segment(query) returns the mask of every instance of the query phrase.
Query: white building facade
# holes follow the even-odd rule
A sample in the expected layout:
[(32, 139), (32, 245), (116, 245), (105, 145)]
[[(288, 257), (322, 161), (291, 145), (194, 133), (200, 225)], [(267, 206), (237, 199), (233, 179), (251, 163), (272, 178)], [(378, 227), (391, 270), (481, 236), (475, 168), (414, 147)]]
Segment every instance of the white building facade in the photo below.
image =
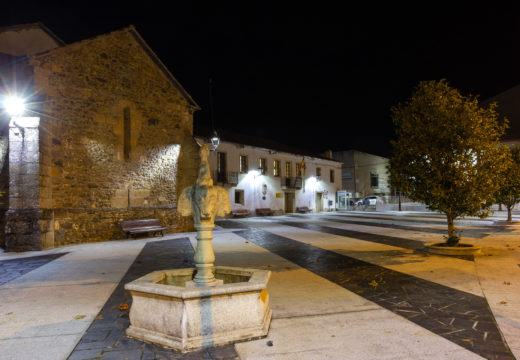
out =
[(251, 215), (256, 215), (256, 209), (271, 209), (276, 214), (280, 214), (296, 212), (297, 208), (306, 207), (312, 212), (331, 211), (336, 209), (336, 201), (337, 191), (341, 189), (341, 162), (329, 159), (278, 151), (254, 146), (223, 141), (209, 157), (210, 166), (214, 183), (227, 189), (232, 210), (247, 209)]

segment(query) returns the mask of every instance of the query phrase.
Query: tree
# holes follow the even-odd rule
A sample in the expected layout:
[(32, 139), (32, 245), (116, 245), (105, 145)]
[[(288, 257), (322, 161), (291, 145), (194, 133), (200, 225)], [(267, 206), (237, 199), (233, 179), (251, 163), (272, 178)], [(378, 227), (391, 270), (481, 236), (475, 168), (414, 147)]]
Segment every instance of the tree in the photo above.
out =
[(508, 167), (505, 170), (505, 172), (501, 174), (502, 178), (502, 185), (496, 195), (496, 201), (500, 204), (504, 204), (508, 212), (507, 221), (512, 222), (512, 209), (514, 205), (520, 202), (520, 148), (515, 147), (515, 148), (510, 149), (511, 156), (511, 160)]
[(407, 102), (399, 104), (391, 109), (397, 140), (392, 142), (394, 152), (390, 162), (390, 173), (392, 184), (412, 199), (424, 203), (430, 210), (443, 212), (447, 216), (448, 232), (447, 246), (458, 246), (460, 238), (456, 233), (454, 222), (460, 216), (475, 216), (486, 217), (494, 200), (493, 196), (500, 187), (500, 174), (507, 166), (507, 150), (498, 143), (507, 126), (507, 118), (500, 122), (495, 103), (486, 108), (480, 107), (476, 96), (463, 96), (458, 90), (452, 88), (445, 79), (438, 81), (428, 81), (420, 82)]

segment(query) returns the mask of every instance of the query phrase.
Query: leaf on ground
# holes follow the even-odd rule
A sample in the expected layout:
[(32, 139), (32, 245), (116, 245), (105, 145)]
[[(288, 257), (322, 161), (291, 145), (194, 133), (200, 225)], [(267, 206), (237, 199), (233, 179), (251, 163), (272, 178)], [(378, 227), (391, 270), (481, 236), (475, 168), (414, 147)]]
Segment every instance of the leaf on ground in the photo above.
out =
[(511, 285), (511, 282), (505, 281), (504, 280), (504, 284), (507, 285)]
[(337, 337), (334, 335), (334, 334), (330, 336), (332, 337)]
[(102, 314), (100, 314), (95, 318), (98, 319), (103, 319), (103, 318)]
[(74, 318), (75, 320), (82, 319), (86, 317), (86, 315), (76, 315)]
[(123, 304), (119, 305), (119, 310), (124, 311), (128, 309), (129, 308), (128, 304), (124, 303), (126, 304)]
[(505, 301), (501, 301), (500, 304), (507, 304), (507, 302)]
[(374, 287), (374, 288), (378, 286), (379, 284), (374, 280), (372, 280), (369, 284), (369, 285)]
[(142, 263), (142, 260), (135, 260), (135, 263)]

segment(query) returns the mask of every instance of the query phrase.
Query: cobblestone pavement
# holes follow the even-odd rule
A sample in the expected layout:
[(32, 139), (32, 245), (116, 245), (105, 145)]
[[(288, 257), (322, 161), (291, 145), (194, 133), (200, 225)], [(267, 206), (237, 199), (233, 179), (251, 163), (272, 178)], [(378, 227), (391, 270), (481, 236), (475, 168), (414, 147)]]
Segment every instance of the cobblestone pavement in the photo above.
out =
[(58, 254), (53, 254), (38, 256), (29, 257), (17, 259), (7, 260), (0, 261), (0, 286), (5, 284), (21, 276), (62, 256), (67, 253), (56, 253)]
[(219, 359), (226, 360), (237, 359), (237, 355), (232, 344), (184, 354), (126, 337), (124, 332), (129, 325), (129, 319), (128, 315), (132, 300), (130, 294), (123, 289), (125, 284), (156, 270), (194, 267), (193, 257), (194, 253), (188, 238), (179, 238), (177, 239), (160, 241), (147, 243), (102, 309), (97, 317), (70, 355), (69, 360), (99, 359), (108, 360), (152, 360), (183, 359), (187, 360), (204, 359), (215, 360)]

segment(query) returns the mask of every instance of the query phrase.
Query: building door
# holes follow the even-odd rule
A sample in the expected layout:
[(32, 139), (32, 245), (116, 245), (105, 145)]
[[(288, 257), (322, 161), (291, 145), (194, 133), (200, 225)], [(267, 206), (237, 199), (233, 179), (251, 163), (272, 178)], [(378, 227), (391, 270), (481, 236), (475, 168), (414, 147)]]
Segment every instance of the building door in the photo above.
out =
[(317, 192), (316, 195), (316, 212), (321, 212), (322, 210), (322, 194), (321, 192)]
[(286, 192), (285, 195), (285, 213), (292, 213), (294, 212), (295, 198), (295, 194), (291, 192)]
[(222, 183), (228, 183), (228, 182), (226, 178), (226, 153), (218, 152), (217, 155), (217, 182)]

